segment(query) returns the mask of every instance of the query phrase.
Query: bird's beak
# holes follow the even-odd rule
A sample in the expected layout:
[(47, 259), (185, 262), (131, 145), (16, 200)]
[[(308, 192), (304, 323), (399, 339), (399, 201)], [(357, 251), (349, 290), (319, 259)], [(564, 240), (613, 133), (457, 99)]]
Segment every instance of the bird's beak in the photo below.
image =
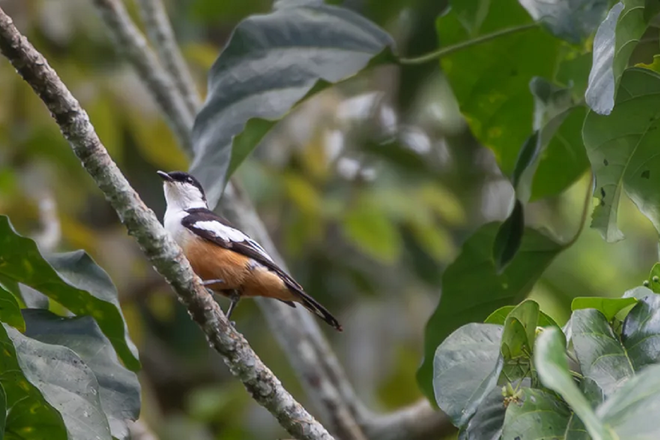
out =
[(171, 176), (167, 173), (163, 171), (157, 171), (157, 174), (166, 182), (172, 182), (173, 180)]

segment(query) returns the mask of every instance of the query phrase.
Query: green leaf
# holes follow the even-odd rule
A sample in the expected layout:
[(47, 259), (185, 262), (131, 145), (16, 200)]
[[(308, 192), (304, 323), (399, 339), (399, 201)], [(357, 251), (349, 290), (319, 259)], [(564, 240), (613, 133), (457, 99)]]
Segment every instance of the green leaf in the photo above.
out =
[(111, 440), (111, 435), (107, 419), (100, 404), (98, 383), (93, 373), (73, 351), (65, 347), (46, 344), (25, 336), (13, 328), (4, 326), (6, 333), (14, 347), (20, 369), (26, 380), (39, 389), (45, 400), (61, 414), (70, 440), (86, 439), (93, 438), (97, 440)]
[(594, 380), (604, 392), (605, 396), (609, 396), (627, 380), (634, 375), (634, 369), (626, 349), (612, 329), (604, 315), (595, 309), (575, 310), (571, 318), (572, 328), (572, 339), (577, 358), (583, 375)]
[(355, 244), (361, 250), (376, 260), (388, 264), (392, 264), (399, 258), (402, 248), (402, 239), (397, 228), (390, 218), (387, 217), (385, 212), (379, 211), (376, 207), (362, 202), (360, 205), (355, 207), (348, 212), (342, 224), (343, 231), (347, 238)]
[(652, 364), (660, 363), (660, 296), (656, 295), (652, 295), (641, 299), (630, 312), (625, 319), (622, 330), (621, 339), (624, 345), (627, 349), (628, 355), (635, 371), (639, 371), (645, 367)]
[(530, 388), (522, 388), (521, 402), (512, 402), (507, 406), (502, 433), (502, 439), (550, 439), (563, 440), (572, 414), (565, 403), (554, 395), (541, 390)]
[(7, 414), (8, 410), (6, 393), (1, 383), (0, 384), (0, 440), (3, 440), (4, 438), (7, 422)]
[(69, 318), (63, 318), (45, 310), (33, 310), (27, 309), (23, 311), (27, 325), (25, 335), (36, 340), (49, 344), (59, 345), (70, 348), (92, 371), (98, 382), (100, 402), (109, 423), (113, 437), (117, 439), (125, 439), (129, 437), (127, 420), (136, 420), (139, 414), (140, 406), (140, 386), (136, 375), (121, 365), (109, 341), (101, 331), (95, 320), (88, 316)]
[(491, 0), (451, 0), (450, 2), (451, 8), (455, 13), (458, 19), (470, 36), (476, 36), (489, 11)]
[(524, 213), (524, 209), (522, 204), (519, 200), (515, 200), (514, 206), (513, 210), (507, 219), (503, 222), (498, 231), (494, 241), (493, 252), (493, 257), (497, 273), (501, 274), (502, 272), (514, 258), (521, 244), (525, 228)]
[(468, 439), (493, 440), (499, 440), (502, 433), (502, 426), (504, 421), (506, 408), (503, 403), (503, 398), (501, 388), (495, 385), (485, 397), (468, 423), (465, 432)]
[(660, 365), (654, 365), (647, 368), (624, 384), (611, 398), (607, 400), (597, 409), (596, 413), (612, 431), (616, 433), (618, 439), (633, 440), (644, 440), (660, 438), (660, 421), (657, 416), (660, 410)]
[[(299, 5), (285, 4), (269, 14), (251, 16), (242, 21), (234, 30), (230, 39), (209, 73), (208, 97), (195, 121), (193, 130), (194, 158), (191, 171), (200, 181), (206, 190), (210, 205), (215, 206), (227, 180), (244, 158), (248, 156), (269, 129), (298, 103), (331, 84), (351, 76), (371, 64), (381, 63), (390, 59), (389, 47), (393, 41), (387, 33), (365, 18), (347, 9), (321, 4)], [(261, 121), (249, 122), (253, 118)]]
[(610, 114), (615, 105), (615, 97), (618, 97), (618, 84), (634, 49), (647, 28), (653, 15), (646, 11), (645, 0), (623, 0), (612, 7), (606, 18), (599, 27), (594, 40), (593, 47), (594, 60), (592, 69), (589, 76), (589, 83), (585, 97), (588, 105), (595, 113), (603, 115)]
[(595, 297), (577, 297), (572, 300), (571, 307), (572, 311), (583, 309), (595, 309), (601, 312), (605, 317), (607, 321), (611, 321), (617, 313), (629, 306), (637, 302), (637, 298), (617, 298)]
[(603, 425), (592, 409), (588, 400), (580, 391), (574, 381), (568, 368), (565, 350), (565, 339), (558, 329), (550, 328), (540, 334), (536, 341), (534, 361), (540, 379), (544, 386), (560, 394), (582, 421), (590, 434), (596, 440), (615, 440)]
[(499, 223), (489, 223), (478, 230), (464, 243), (461, 253), (453, 263), (447, 267), (442, 279), (442, 296), (439, 304), (426, 326), (425, 333), (424, 361), (417, 374), (418, 384), (429, 400), (433, 400), (431, 385), (433, 356), (438, 345), (455, 329), (468, 322), (481, 322), (496, 308), (521, 301), (531, 289), (536, 281), (558, 253), (563, 249), (561, 245), (534, 229), (527, 228), (523, 236), (521, 247), (514, 259), (502, 274), (498, 275), (491, 257), (491, 251)]
[(478, 324), (474, 323), (465, 325), (451, 334), (436, 350), (433, 363), (433, 388), (437, 404), (452, 420), (455, 426), (465, 426), (481, 403), (496, 384), (502, 367), (500, 355), (500, 341), (503, 327), (489, 324)]
[(21, 331), (25, 331), (25, 323), (21, 314), (20, 307), (16, 297), (13, 294), (6, 290), (0, 285), (0, 322), (4, 322)]
[(18, 235), (6, 216), (0, 216), (0, 274), (37, 290), (58, 302), (77, 315), (91, 315), (112, 343), (119, 356), (131, 370), (139, 369), (140, 365), (137, 355), (137, 350), (129, 338), (117, 296), (117, 291), (108, 275), (83, 251), (52, 255), (44, 259), (33, 240)]
[(598, 26), (606, 13), (608, 5), (608, 0), (579, 0), (552, 2), (545, 0), (519, 0), (535, 20), (539, 21), (556, 36), (572, 43), (578, 43), (589, 36)]
[[(524, 31), (499, 37), (490, 41), (468, 47), (442, 57), (440, 62), (459, 104), (460, 108), (476, 138), (484, 145), (493, 150), (503, 172), (509, 176), (513, 171), (520, 148), (532, 132), (533, 122), (534, 99), (527, 86), (534, 77), (553, 78), (559, 53), (560, 42), (540, 28), (531, 28)], [(522, 6), (515, 0), (497, 0), (497, 6), (489, 9), (478, 34), (482, 36), (498, 31), (532, 24), (532, 20)], [(440, 43), (444, 47), (466, 42), (473, 37), (463, 27), (456, 11), (451, 11), (437, 19), (436, 27)]]
[[(522, 325), (524, 331), (523, 335), (525, 338), (524, 343), (529, 351), (530, 353), (532, 351), (535, 339), (536, 329), (539, 318), (539, 304), (531, 300), (526, 300), (514, 308), (507, 317), (505, 325), (505, 337), (506, 335), (506, 323), (510, 322), (514, 320), (518, 322)], [(507, 340), (503, 335), (503, 341)]]
[(17, 353), (12, 341), (8, 336), (4, 326), (0, 325), (0, 382), (6, 395), (6, 405), (8, 409), (5, 433), (11, 438), (30, 440), (68, 440), (65, 425), (59, 412), (45, 399), (40, 390), (27, 380), (17, 357)]
[[(503, 325), (505, 323), (506, 319), (509, 314), (516, 306), (504, 306), (491, 313), (484, 321), (486, 323)], [(560, 328), (558, 324), (549, 316), (540, 310), (539, 314), (537, 326), (542, 327), (548, 327), (552, 326), (555, 327)]]
[(660, 192), (656, 190), (660, 185), (660, 158), (657, 154), (657, 146), (660, 141), (660, 116), (658, 112), (660, 88), (660, 75), (645, 69), (633, 68), (625, 71), (622, 78), (615, 108), (609, 116), (601, 116), (592, 111), (588, 113), (583, 130), (583, 135), (589, 158), (596, 180), (594, 196), (599, 202), (592, 215), (592, 227), (598, 230), (605, 239), (610, 242), (622, 239), (623, 235), (617, 226), (617, 214), (620, 197), (623, 189), (644, 215), (650, 219), (658, 231), (660, 231)]

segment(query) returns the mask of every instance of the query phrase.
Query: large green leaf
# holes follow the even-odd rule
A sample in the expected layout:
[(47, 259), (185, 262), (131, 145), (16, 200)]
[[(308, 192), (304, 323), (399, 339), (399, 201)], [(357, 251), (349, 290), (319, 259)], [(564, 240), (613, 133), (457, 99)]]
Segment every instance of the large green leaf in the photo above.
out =
[(0, 382), (6, 395), (6, 403), (8, 409), (5, 432), (7, 437), (28, 440), (68, 440), (65, 426), (61, 415), (44, 397), (39, 389), (27, 379), (21, 369), (22, 367), (17, 357), (17, 352), (3, 325), (0, 325)]
[(647, 368), (624, 384), (611, 398), (607, 400), (597, 409), (596, 413), (612, 431), (616, 433), (618, 439), (633, 440), (648, 440), (660, 438), (660, 420), (657, 415), (660, 414), (660, 365), (654, 365)]
[(635, 371), (639, 371), (649, 365), (660, 363), (660, 295), (651, 295), (641, 299), (630, 312), (625, 319), (622, 330), (621, 337), (623, 344), (627, 349), (629, 358)]
[(66, 347), (46, 344), (25, 336), (13, 328), (4, 326), (6, 333), (14, 347), (20, 369), (26, 380), (40, 391), (46, 401), (61, 414), (70, 440), (80, 440), (92, 438), (96, 440), (111, 440), (110, 429), (99, 398), (99, 386), (94, 374), (73, 351)]
[(660, 105), (660, 75), (647, 69), (632, 68), (624, 72), (617, 96), (617, 103), (610, 116), (601, 116), (592, 111), (587, 116), (583, 130), (584, 141), (596, 180), (594, 196), (599, 202), (592, 214), (592, 227), (598, 230), (607, 241), (614, 241), (624, 238), (617, 225), (617, 214), (620, 197), (623, 189), (644, 215), (650, 219), (658, 231), (660, 231), (660, 193), (657, 189), (660, 185), (660, 157), (657, 153), (657, 146), (660, 141), (660, 115), (657, 110)]
[(92, 371), (98, 382), (100, 400), (104, 413), (108, 418), (113, 438), (124, 439), (129, 437), (127, 420), (136, 420), (139, 414), (140, 406), (140, 386), (136, 375), (121, 365), (109, 341), (101, 331), (94, 319), (88, 316), (69, 318), (63, 318), (45, 310), (28, 310), (23, 311), (27, 327), (26, 336), (48, 344), (53, 344), (67, 347), (74, 351)]
[(532, 17), (542, 23), (556, 36), (573, 43), (578, 43), (590, 35), (598, 26), (606, 13), (608, 5), (608, 0), (581, 0), (559, 1), (535, 0), (518, 0), (526, 8)]
[(610, 113), (615, 105), (615, 99), (618, 95), (618, 84), (634, 49), (647, 28), (656, 10), (646, 8), (646, 0), (623, 0), (612, 7), (606, 18), (599, 27), (594, 40), (593, 49), (593, 66), (589, 76), (589, 84), (585, 95), (586, 101), (590, 108), (598, 114), (606, 115)]
[[(225, 183), (241, 162), (255, 147), (268, 130), (300, 101), (325, 87), (355, 74), (371, 63), (385, 60), (392, 40), (387, 33), (365, 18), (347, 9), (321, 4), (299, 5), (299, 1), (284, 4), (270, 14), (249, 16), (235, 28), (229, 41), (209, 73), (207, 100), (196, 119), (193, 130), (194, 158), (191, 171), (200, 181), (207, 191), (208, 201), (213, 207), (219, 198)], [(246, 136), (236, 138), (244, 129)]]
[(491, 251), (499, 223), (489, 223), (478, 230), (464, 243), (461, 254), (457, 258), (445, 271), (442, 281), (442, 295), (438, 306), (428, 322), (425, 332), (425, 356), (424, 361), (417, 374), (418, 384), (429, 399), (434, 400), (431, 388), (433, 357), (437, 347), (453, 330), (468, 322), (480, 322), (487, 318), (493, 310), (503, 306), (516, 303), (523, 299), (557, 254), (563, 249), (561, 245), (536, 230), (527, 227), (525, 231), (519, 252), (502, 274), (498, 275), (491, 257)]
[(465, 325), (451, 334), (436, 350), (433, 363), (433, 386), (437, 404), (452, 420), (455, 426), (465, 426), (483, 400), (497, 383), (501, 371), (502, 365), (500, 354), (500, 341), (502, 334), (502, 327), (497, 325), (472, 323)]
[(16, 297), (11, 293), (0, 285), (0, 321), (8, 324), (22, 331), (25, 331), (25, 323), (21, 314), (19, 304)]
[(130, 369), (137, 370), (140, 366), (136, 349), (129, 337), (126, 325), (118, 301), (117, 292), (108, 275), (83, 251), (52, 255), (45, 260), (34, 241), (16, 233), (6, 216), (0, 216), (0, 274), (37, 290), (63, 305), (77, 315), (91, 315), (98, 323), (104, 333), (112, 343), (119, 356)]
[(517, 438), (521, 440), (534, 439), (550, 439), (563, 440), (571, 417), (571, 412), (564, 402), (552, 394), (541, 390), (530, 388), (523, 388), (520, 402), (511, 402), (507, 407), (501, 436), (505, 439), (512, 439)]
[(593, 411), (589, 401), (580, 391), (574, 381), (568, 367), (565, 350), (565, 338), (558, 329), (550, 328), (542, 332), (537, 339), (535, 347), (534, 363), (541, 381), (545, 386), (561, 395), (575, 413), (579, 416), (594, 440), (615, 440)]
[[(507, 35), (457, 51), (442, 58), (441, 65), (471, 129), (480, 142), (493, 150), (502, 169), (507, 175), (513, 171), (520, 148), (532, 132), (533, 122), (534, 99), (527, 84), (535, 77), (553, 78), (559, 52), (560, 42), (541, 28), (532, 28), (521, 32)], [(534, 23), (525, 10), (516, 0), (499, 0), (489, 10), (479, 30), (479, 36)], [(446, 47), (467, 41), (471, 38), (454, 10), (437, 19), (437, 31), (441, 45)]]

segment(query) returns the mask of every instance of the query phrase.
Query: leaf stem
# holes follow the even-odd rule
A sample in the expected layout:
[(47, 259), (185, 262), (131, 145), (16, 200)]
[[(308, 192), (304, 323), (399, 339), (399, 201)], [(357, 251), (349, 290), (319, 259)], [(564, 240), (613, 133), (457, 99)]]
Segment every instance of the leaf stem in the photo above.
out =
[(585, 196), (583, 203), (583, 207), (581, 215), (578, 229), (572, 238), (568, 242), (564, 244), (563, 248), (565, 249), (570, 247), (577, 241), (583, 230), (586, 222), (592, 198), (593, 176), (593, 172), (589, 171), (590, 177)]
[(422, 64), (432, 60), (439, 59), (443, 57), (470, 47), (474, 46), (505, 36), (521, 32), (538, 27), (538, 23), (530, 23), (528, 24), (507, 28), (453, 45), (441, 48), (428, 54), (413, 58), (399, 58), (398, 63), (405, 65), (413, 65)]

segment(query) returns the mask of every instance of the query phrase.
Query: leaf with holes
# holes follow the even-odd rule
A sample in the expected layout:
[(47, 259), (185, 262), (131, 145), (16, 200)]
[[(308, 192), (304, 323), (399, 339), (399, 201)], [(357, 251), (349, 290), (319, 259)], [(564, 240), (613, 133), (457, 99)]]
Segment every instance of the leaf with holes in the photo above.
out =
[(229, 41), (209, 72), (208, 95), (205, 103), (195, 120), (193, 131), (194, 158), (191, 170), (207, 191), (207, 197), (211, 206), (215, 206), (229, 177), (279, 119), (285, 116), (295, 105), (332, 84), (350, 77), (366, 67), (392, 59), (390, 49), (392, 38), (383, 30), (368, 20), (348, 9), (322, 4), (301, 4), (293, 2), (282, 4), (270, 14), (249, 16), (235, 28)]
[(596, 180), (594, 196), (599, 201), (593, 212), (591, 226), (599, 231), (605, 240), (612, 242), (622, 239), (623, 235), (617, 225), (617, 216), (619, 201), (624, 190), (643, 214), (649, 218), (658, 231), (660, 231), (660, 183), (660, 157), (657, 153), (657, 146), (660, 141), (660, 74), (644, 69), (634, 68), (625, 71), (622, 77), (616, 105), (610, 115), (606, 116), (599, 115), (593, 111), (588, 113), (583, 128), (583, 136), (588, 155)]
[(119, 304), (116, 289), (106, 272), (96, 264), (88, 254), (82, 251), (51, 255), (45, 260), (34, 241), (16, 233), (6, 216), (0, 216), (0, 274), (14, 281), (30, 286), (58, 302), (77, 315), (90, 315), (97, 321), (100, 327), (111, 342), (120, 357), (130, 369), (135, 370), (140, 368), (137, 351), (129, 337), (127, 328)]

